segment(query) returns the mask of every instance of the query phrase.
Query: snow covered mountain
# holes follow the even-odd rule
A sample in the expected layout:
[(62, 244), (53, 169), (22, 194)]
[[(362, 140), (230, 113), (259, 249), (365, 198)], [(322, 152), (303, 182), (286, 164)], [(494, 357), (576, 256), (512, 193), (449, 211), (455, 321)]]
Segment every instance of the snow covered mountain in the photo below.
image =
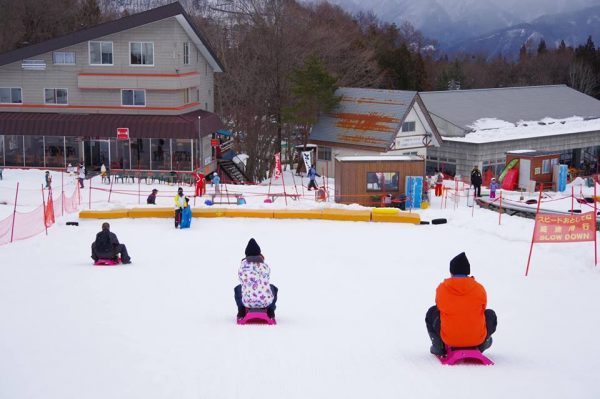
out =
[(530, 50), (535, 50), (543, 37), (549, 48), (556, 48), (563, 39), (567, 45), (576, 46), (585, 42), (590, 34), (597, 42), (600, 38), (600, 5), (573, 12), (541, 16), (529, 23), (523, 23), (466, 40), (448, 48), (452, 52), (484, 53), (491, 57), (499, 55), (516, 56), (524, 42)]
[[(513, 29), (521, 29), (520, 24), (544, 24), (544, 31), (552, 30), (557, 33), (551, 38), (568, 31), (574, 20), (563, 20), (565, 15), (574, 15), (586, 7), (600, 6), (600, 0), (373, 0), (369, 1), (359, 0), (330, 0), (352, 12), (372, 10), (382, 20), (399, 24), (408, 21), (427, 36), (437, 40), (445, 47), (454, 47), (459, 44), (465, 48), (472, 48), (468, 41), (475, 38), (479, 39), (479, 45), (483, 45), (482, 36), (491, 32), (507, 30), (506, 37), (520, 37), (521, 32)], [(571, 38), (579, 43), (580, 32)], [(585, 34), (584, 41), (592, 32)], [(507, 45), (505, 39), (500, 47)]]

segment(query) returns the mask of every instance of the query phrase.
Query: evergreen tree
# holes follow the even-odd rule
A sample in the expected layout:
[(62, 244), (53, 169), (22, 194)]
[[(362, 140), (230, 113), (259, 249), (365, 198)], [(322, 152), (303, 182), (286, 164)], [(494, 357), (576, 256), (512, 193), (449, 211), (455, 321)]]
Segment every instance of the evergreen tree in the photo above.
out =
[(291, 122), (304, 127), (304, 144), (306, 144), (310, 127), (316, 123), (320, 114), (332, 111), (342, 98), (335, 95), (336, 87), (336, 78), (329, 74), (322, 63), (319, 58), (313, 55), (308, 58), (303, 67), (293, 71), (290, 79), (291, 87), (291, 106), (284, 108), (284, 118), (287, 122)]
[(547, 53), (547, 46), (545, 40), (542, 38), (539, 43), (537, 51), (537, 54), (540, 55)]

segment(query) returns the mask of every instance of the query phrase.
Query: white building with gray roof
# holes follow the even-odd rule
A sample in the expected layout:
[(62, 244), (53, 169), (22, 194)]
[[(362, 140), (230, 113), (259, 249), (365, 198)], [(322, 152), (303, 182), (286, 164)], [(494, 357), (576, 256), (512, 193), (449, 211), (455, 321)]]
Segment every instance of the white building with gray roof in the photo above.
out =
[(483, 170), (491, 167), (496, 174), (504, 167), (506, 152), (523, 149), (560, 152), (562, 161), (578, 166), (585, 161), (595, 162), (600, 154), (600, 101), (563, 85), (429, 92), (418, 93), (442, 138), (441, 146), (430, 148), (427, 154), (427, 172), (431, 173), (435, 169), (441, 169), (448, 173), (468, 176), (475, 164)]
[(321, 116), (318, 122), (313, 128), (310, 135), (310, 143), (317, 145), (318, 171), (327, 171), (330, 177), (334, 175), (334, 157), (349, 156), (380, 155), (416, 155), (426, 158), (427, 148), (439, 145), (441, 138), (418, 93), (414, 91), (372, 89), (343, 87), (338, 89), (335, 94), (341, 97), (340, 103), (331, 113)]

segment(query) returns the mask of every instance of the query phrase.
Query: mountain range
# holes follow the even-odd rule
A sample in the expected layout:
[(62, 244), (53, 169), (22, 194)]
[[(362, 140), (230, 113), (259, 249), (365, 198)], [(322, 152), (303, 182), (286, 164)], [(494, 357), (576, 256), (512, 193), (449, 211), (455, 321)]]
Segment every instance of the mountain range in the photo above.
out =
[(564, 40), (568, 45), (577, 45), (585, 42), (590, 34), (600, 42), (600, 0), (370, 0), (331, 0), (351, 12), (372, 11), (381, 19), (399, 25), (405, 22), (409, 22), (429, 38), (437, 41), (441, 49), (450, 52), (468, 51), (474, 53), (484, 53), (491, 57), (498, 55), (515, 56), (522, 45), (529, 41), (529, 45), (537, 47), (539, 40), (543, 37), (550, 48)]

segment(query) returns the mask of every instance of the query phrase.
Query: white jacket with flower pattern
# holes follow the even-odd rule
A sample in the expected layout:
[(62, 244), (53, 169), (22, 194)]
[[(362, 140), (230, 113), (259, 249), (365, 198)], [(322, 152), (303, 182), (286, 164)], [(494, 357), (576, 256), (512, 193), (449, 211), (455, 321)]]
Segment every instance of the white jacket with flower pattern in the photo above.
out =
[(273, 295), (271, 291), (269, 279), (270, 279), (270, 268), (264, 261), (263, 256), (253, 256), (242, 259), (238, 274), (242, 289), (242, 301), (245, 306), (249, 308), (264, 308), (269, 306), (273, 300)]

